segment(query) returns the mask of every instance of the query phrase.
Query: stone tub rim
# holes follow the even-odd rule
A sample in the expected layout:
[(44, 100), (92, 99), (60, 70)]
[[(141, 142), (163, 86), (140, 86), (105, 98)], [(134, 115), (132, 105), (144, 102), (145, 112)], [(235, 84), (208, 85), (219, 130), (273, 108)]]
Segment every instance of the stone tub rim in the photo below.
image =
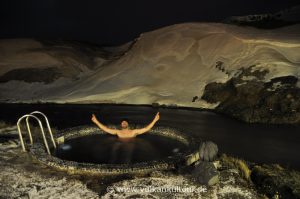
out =
[[(145, 162), (136, 163), (132, 164), (105, 164), (87, 163), (64, 160), (52, 155), (48, 155), (45, 149), (44, 144), (40, 143), (35, 143), (31, 146), (30, 150), (30, 154), (39, 162), (47, 165), (53, 168), (71, 173), (97, 175), (110, 175), (133, 174), (143, 174), (159, 170), (168, 170), (175, 169), (177, 164), (183, 162), (187, 156), (191, 155), (196, 150), (199, 145), (200, 141), (196, 142), (192, 137), (187, 135), (181, 131), (177, 129), (168, 127), (160, 127), (153, 127), (148, 133), (163, 136), (169, 137), (171, 139), (175, 139), (188, 146), (188, 147), (183, 153), (161, 160), (157, 161), (157, 160)], [(79, 126), (65, 129), (59, 132), (56, 136), (56, 141), (58, 144), (58, 146), (63, 143), (67, 140), (90, 135), (99, 134), (104, 134), (106, 133), (96, 127), (89, 125), (83, 125)], [(52, 146), (50, 142), (50, 146)], [(51, 149), (53, 150), (53, 146)]]

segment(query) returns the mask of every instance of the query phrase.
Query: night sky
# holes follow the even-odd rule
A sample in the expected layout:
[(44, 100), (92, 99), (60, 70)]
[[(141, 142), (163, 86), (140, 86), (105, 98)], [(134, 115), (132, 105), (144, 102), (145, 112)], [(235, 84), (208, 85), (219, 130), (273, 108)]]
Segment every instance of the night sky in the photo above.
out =
[(150, 1), (140, 0), (122, 0), (118, 1), (110, 0), (105, 1), (101, 0), (70, 1), (64, 0), (1, 0), (0, 5), (0, 38), (25, 38), (76, 40), (100, 44), (113, 45), (125, 43), (137, 37), (141, 33), (169, 25), (185, 22), (200, 22), (209, 21), (218, 22), (230, 16), (266, 13), (272, 13), (295, 5), (300, 4), (299, 0), (206, 0), (184, 0), (178, 1), (162, 0), (158, 1), (154, 0)]

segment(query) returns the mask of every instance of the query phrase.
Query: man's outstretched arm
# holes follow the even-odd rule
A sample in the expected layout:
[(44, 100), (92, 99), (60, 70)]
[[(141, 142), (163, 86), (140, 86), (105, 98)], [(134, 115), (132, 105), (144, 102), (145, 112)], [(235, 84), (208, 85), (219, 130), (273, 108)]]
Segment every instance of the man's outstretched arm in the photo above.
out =
[(135, 135), (139, 135), (144, 133), (150, 130), (151, 130), (151, 129), (156, 123), (160, 118), (159, 112), (158, 111), (155, 117), (151, 123), (144, 128), (138, 129), (133, 130), (133, 131)]
[(92, 113), (92, 117), (91, 119), (93, 122), (94, 123), (101, 129), (106, 132), (113, 135), (117, 135), (117, 134), (119, 130), (115, 129), (111, 129), (107, 127), (97, 120), (96, 116), (93, 114)]

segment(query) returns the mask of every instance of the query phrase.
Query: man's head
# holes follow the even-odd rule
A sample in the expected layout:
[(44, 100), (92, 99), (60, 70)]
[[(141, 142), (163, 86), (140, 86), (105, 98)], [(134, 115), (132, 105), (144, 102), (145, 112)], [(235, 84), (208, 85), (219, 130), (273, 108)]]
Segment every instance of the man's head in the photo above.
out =
[(129, 125), (128, 124), (127, 120), (122, 120), (121, 125), (122, 130), (123, 129), (127, 129)]

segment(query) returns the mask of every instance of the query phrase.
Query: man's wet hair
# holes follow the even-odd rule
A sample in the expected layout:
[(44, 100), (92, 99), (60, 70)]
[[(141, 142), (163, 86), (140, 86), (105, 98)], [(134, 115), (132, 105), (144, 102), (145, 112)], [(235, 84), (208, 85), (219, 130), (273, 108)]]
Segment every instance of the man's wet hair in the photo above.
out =
[(120, 122), (121, 123), (123, 121), (127, 121), (128, 124), (130, 128), (136, 128), (137, 126), (137, 124), (130, 122), (128, 118), (122, 118)]

